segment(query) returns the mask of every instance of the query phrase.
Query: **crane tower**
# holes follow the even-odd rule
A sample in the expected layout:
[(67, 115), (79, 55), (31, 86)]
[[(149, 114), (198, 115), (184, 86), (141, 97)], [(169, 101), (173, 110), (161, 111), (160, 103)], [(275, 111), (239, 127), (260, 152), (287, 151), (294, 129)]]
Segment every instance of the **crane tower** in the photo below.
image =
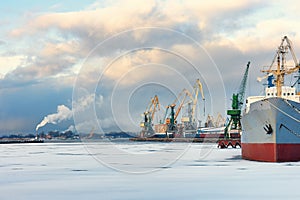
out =
[(244, 73), (243, 78), (240, 85), (237, 93), (232, 95), (232, 108), (228, 110), (227, 111), (227, 115), (231, 116), (230, 117), (230, 119), (228, 123), (225, 128), (224, 133), (225, 138), (230, 138), (230, 130), (233, 129), (241, 131), (241, 121), (240, 123), (241, 116), (241, 111), (244, 100), (246, 85), (248, 74), (250, 63), (249, 61), (248, 63), (246, 69)]

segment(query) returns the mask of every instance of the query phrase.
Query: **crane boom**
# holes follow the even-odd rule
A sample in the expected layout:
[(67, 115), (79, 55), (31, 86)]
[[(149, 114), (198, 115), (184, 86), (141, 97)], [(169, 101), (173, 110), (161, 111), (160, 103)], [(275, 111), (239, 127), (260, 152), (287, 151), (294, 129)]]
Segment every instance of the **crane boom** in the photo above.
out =
[[(271, 73), (276, 77), (275, 80), (276, 84), (277, 96), (279, 96), (279, 98), (282, 94), (282, 86), (284, 83), (284, 75), (289, 74), (290, 74), (297, 71), (298, 70), (300, 70), (300, 66), (295, 55), (295, 53), (291, 42), (288, 38), (287, 36), (284, 36), (278, 49), (276, 52), (275, 56), (277, 59), (277, 67), (276, 69), (272, 69), (273, 65), (275, 61), (274, 60), (268, 70), (261, 70), (262, 72)], [(295, 66), (292, 68), (286, 68), (284, 64), (285, 64), (286, 60), (286, 54), (288, 53), (288, 49), (292, 55), (294, 62)], [(284, 42), (286, 41), (286, 43), (284, 46)]]
[(149, 135), (154, 134), (154, 131), (152, 127), (152, 122), (154, 118), (154, 116), (157, 110), (160, 110), (160, 105), (157, 94), (152, 98), (151, 98), (150, 102), (146, 108), (145, 112), (143, 114), (144, 118), (143, 122), (141, 122), (140, 126), (142, 127), (141, 136)]
[[(197, 79), (195, 83), (193, 88), (194, 90), (193, 94), (190, 92), (185, 88), (180, 92), (174, 101), (171, 105), (167, 106), (166, 115), (165, 113), (164, 122), (168, 114), (167, 113), (169, 108), (175, 108), (177, 102), (179, 102), (179, 105), (174, 115), (175, 121), (178, 116), (185, 102), (187, 96), (188, 97), (190, 98), (193, 105), (191, 114), (192, 118), (192, 121), (195, 121), (195, 114), (197, 103), (199, 93), (200, 91), (203, 100), (205, 100), (202, 83), (201, 83), (199, 79)], [(204, 109), (205, 111), (205, 108)]]
[[(179, 105), (174, 116), (175, 121), (176, 120), (181, 110), (183, 105), (184, 105), (186, 97), (189, 96), (192, 100), (194, 99), (192, 95), (188, 90), (184, 88), (179, 94), (172, 104), (167, 107), (168, 110), (169, 107), (174, 108), (175, 108), (177, 101), (179, 102)], [(182, 96), (182, 100), (181, 98)]]
[(175, 116), (175, 120), (176, 120), (180, 112), (185, 101), (187, 95), (186, 94), (183, 98), (183, 99), (180, 104), (176, 111)]
[(230, 130), (232, 129), (241, 130), (241, 121), (240, 123), (241, 115), (241, 108), (243, 104), (246, 86), (247, 79), (249, 70), (250, 62), (248, 62), (247, 65), (246, 69), (244, 73), (243, 78), (239, 87), (238, 93), (232, 95), (232, 108), (228, 110), (227, 111), (227, 115), (231, 116), (230, 117), (230, 119), (228, 123), (225, 128), (224, 133), (225, 138), (230, 138)]
[(286, 39), (288, 45), (288, 49), (289, 48), (293, 58), (295, 66), (298, 66), (299, 64), (296, 57), (293, 46), (291, 40), (288, 39), (287, 36), (284, 36), (284, 39)]
[(197, 95), (200, 90), (201, 95), (203, 100), (205, 100), (203, 89), (202, 83), (201, 83), (199, 79), (197, 79), (195, 85), (194, 86), (194, 90), (197, 91)]
[(247, 79), (249, 70), (250, 62), (248, 62), (247, 65), (246, 69), (244, 73), (243, 78), (239, 87), (238, 94), (239, 108), (240, 110), (242, 106), (244, 102), (244, 100), (245, 92)]
[[(195, 96), (193, 100), (192, 116), (194, 122), (195, 118), (195, 114), (197, 103), (199, 91), (200, 91), (202, 98), (203, 101), (205, 101), (204, 92), (203, 93), (203, 88), (202, 84), (199, 79), (197, 79), (195, 84), (194, 86), (194, 90)], [(204, 116), (205, 114), (205, 102), (204, 104)]]
[(151, 103), (152, 101), (151, 106), (152, 104), (153, 108), (151, 107), (150, 113), (151, 111), (151, 120), (155, 119), (154, 118), (154, 115), (156, 111), (156, 109), (157, 107), (159, 111), (160, 109), (160, 105), (159, 100), (157, 95), (155, 95), (153, 99), (152, 97)]

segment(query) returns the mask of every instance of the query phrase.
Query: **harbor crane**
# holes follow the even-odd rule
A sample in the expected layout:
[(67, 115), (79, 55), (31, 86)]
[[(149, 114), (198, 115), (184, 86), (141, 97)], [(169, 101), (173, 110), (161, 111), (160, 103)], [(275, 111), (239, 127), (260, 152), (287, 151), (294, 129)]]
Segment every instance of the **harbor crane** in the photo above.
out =
[[(182, 117), (181, 121), (183, 122), (185, 127), (191, 129), (196, 129), (195, 125), (193, 124), (196, 124), (196, 118), (195, 116), (198, 98), (199, 92), (201, 93), (202, 98), (203, 102), (205, 100), (202, 85), (199, 79), (197, 79), (195, 84), (194, 85), (193, 89), (193, 93), (189, 92), (188, 90), (184, 88), (179, 94), (172, 104), (168, 105), (167, 107), (164, 119), (164, 121), (168, 126), (168, 131), (176, 131), (177, 118), (182, 108), (185, 104), (188, 104), (188, 117)], [(169, 108), (171, 109), (170, 116), (168, 119), (167, 116)], [(176, 103), (180, 103), (177, 105), (179, 105), (176, 111), (175, 110)], [(188, 96), (190, 101), (186, 101)], [(205, 111), (205, 103), (204, 105), (204, 113)]]
[(150, 102), (147, 107), (144, 113), (143, 114), (144, 120), (140, 125), (142, 128), (141, 135), (142, 137), (146, 135), (149, 136), (154, 134), (154, 131), (152, 127), (152, 121), (153, 123), (155, 113), (160, 110), (160, 105), (159, 100), (157, 95), (156, 95), (152, 98), (151, 98)]
[[(244, 97), (246, 88), (246, 84), (249, 70), (250, 62), (248, 62), (247, 65), (246, 69), (244, 73), (243, 78), (241, 82), (237, 94), (233, 93), (232, 98), (232, 102), (231, 109), (227, 110), (227, 115), (229, 115), (230, 119), (226, 126), (224, 130), (224, 139), (219, 139), (218, 143), (218, 147), (221, 148), (228, 148), (230, 145), (234, 148), (238, 147), (237, 146), (241, 147), (240, 134), (242, 128), (241, 127), (241, 113), (242, 107), (244, 103)], [(230, 133), (232, 128), (233, 129), (238, 132), (238, 134), (237, 138), (232, 138)]]
[(241, 116), (241, 110), (244, 103), (244, 99), (246, 87), (246, 84), (249, 70), (250, 62), (248, 62), (247, 65), (246, 69), (244, 73), (243, 78), (240, 85), (237, 93), (232, 95), (232, 108), (228, 110), (227, 111), (227, 115), (231, 116), (230, 117), (230, 119), (228, 123), (225, 128), (224, 133), (225, 138), (230, 138), (230, 130), (233, 129), (241, 131), (241, 121), (240, 123)]
[[(176, 130), (177, 118), (186, 100), (187, 96), (189, 96), (192, 100), (193, 98), (193, 97), (191, 93), (186, 89), (184, 88), (179, 94), (172, 104), (168, 105), (166, 111), (165, 118), (165, 121), (168, 126), (168, 131), (174, 131)], [(168, 109), (171, 109), (170, 113), (170, 117), (168, 118), (166, 118), (167, 117)], [(176, 103), (179, 102), (179, 105), (176, 111), (175, 112)]]

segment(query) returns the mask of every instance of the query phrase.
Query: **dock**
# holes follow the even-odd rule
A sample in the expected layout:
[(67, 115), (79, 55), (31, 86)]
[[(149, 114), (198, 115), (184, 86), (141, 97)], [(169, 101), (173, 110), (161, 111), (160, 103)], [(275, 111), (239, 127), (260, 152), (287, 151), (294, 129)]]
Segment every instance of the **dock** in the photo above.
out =
[(34, 143), (44, 143), (44, 141), (42, 140), (27, 140), (17, 139), (15, 140), (0, 140), (0, 144), (19, 144)]
[(135, 137), (137, 138), (131, 138), (128, 140), (132, 141), (139, 142), (178, 142), (195, 143), (217, 143), (219, 140), (219, 138), (155, 138), (139, 137)]

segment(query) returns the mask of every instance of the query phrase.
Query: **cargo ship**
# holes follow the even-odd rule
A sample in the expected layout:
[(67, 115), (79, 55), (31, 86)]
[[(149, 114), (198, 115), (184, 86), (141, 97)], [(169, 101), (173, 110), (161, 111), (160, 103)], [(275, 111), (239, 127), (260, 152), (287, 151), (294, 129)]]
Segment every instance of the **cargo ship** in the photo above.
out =
[[(294, 52), (291, 41), (285, 36), (282, 40), (280, 45), (277, 50), (273, 61), (270, 67), (261, 71), (268, 74), (266, 76), (259, 79), (267, 78), (268, 83), (265, 89), (265, 94), (262, 96), (251, 96), (246, 99), (246, 106), (241, 119), (242, 127), (242, 134), (241, 138), (242, 146), (242, 158), (249, 160), (272, 162), (279, 162), (300, 161), (300, 96), (296, 89), (297, 84), (299, 84), (299, 74), (296, 78), (292, 75), (295, 73), (300, 73), (300, 67), (295, 55)], [(295, 65), (289, 68), (286, 63), (290, 63), (286, 59), (287, 52), (291, 54)], [(289, 80), (290, 85), (286, 84), (285, 76), (292, 76), (294, 83)]]

